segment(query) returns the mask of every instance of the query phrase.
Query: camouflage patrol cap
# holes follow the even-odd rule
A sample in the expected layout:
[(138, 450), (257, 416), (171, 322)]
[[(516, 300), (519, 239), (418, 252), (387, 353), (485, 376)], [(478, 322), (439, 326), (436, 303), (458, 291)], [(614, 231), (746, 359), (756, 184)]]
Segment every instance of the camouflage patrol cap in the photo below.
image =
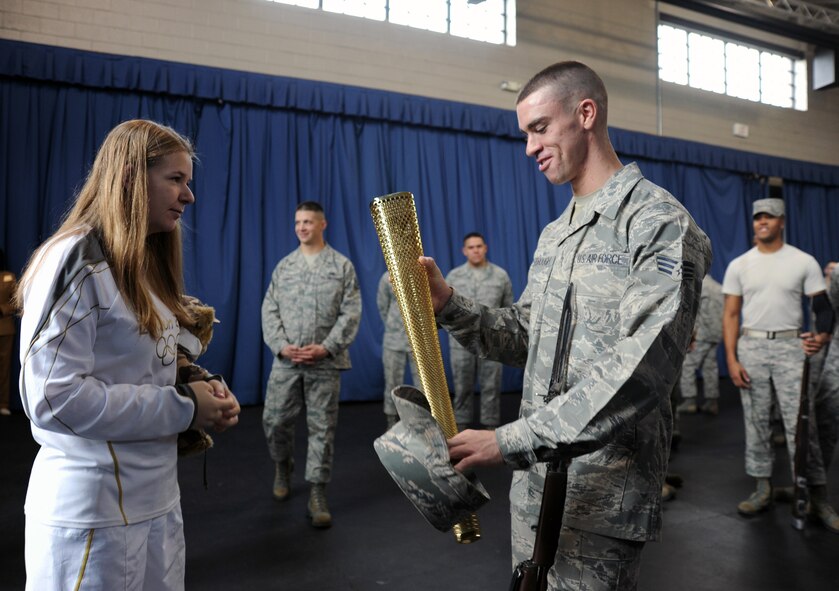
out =
[(761, 213), (765, 213), (775, 217), (781, 217), (785, 215), (785, 207), (783, 199), (773, 198), (766, 198), (754, 201), (753, 206), (753, 217)]
[(451, 463), (444, 433), (432, 415), (427, 400), (421, 391), (411, 386), (399, 386), (391, 392), (400, 420), (391, 429), (375, 440), (374, 447), (383, 465), (403, 492), (428, 522), (438, 530), (445, 532), (467, 517), (490, 499), (488, 493), (474, 475), (465, 475), (455, 470)]

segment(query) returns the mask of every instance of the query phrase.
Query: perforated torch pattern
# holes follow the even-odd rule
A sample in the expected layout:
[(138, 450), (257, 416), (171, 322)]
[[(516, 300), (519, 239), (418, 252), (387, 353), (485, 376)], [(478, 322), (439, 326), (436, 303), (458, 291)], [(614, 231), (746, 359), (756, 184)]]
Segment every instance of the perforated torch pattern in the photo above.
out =
[[(447, 439), (458, 433), (445, 374), (426, 270), (418, 263), (418, 258), (423, 255), (423, 249), (414, 199), (412, 193), (402, 192), (375, 198), (370, 205), (371, 213), (399, 307), (418, 370), (424, 393), (429, 403), (433, 417), (440, 426)], [(476, 514), (471, 514), (468, 518), (452, 527), (457, 543), (467, 544), (481, 539), (480, 524)]]
[(418, 258), (423, 255), (423, 251), (415, 204), (411, 193), (403, 192), (375, 198), (370, 205), (371, 212), (410, 344), (415, 358), (423, 390), (431, 408), (433, 417), (440, 425), (446, 437), (449, 438), (458, 433), (444, 370), (440, 345), (426, 271), (418, 262)]

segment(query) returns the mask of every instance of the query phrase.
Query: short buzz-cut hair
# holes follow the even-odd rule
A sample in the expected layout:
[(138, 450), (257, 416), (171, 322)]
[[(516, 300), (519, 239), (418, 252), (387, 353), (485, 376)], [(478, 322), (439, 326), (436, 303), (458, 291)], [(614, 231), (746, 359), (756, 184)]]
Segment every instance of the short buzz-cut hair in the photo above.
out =
[(303, 201), (298, 204), (294, 212), (303, 211), (311, 211), (319, 213), (324, 216), (324, 210), (320, 203), (313, 201)]
[(466, 234), (463, 239), (463, 243), (464, 245), (468, 239), (472, 238), (479, 238), (485, 243), (487, 242), (486, 241), (484, 237), (481, 233), (477, 232), (471, 232), (467, 234)]
[(556, 97), (566, 112), (576, 107), (579, 102), (587, 98), (592, 99), (597, 106), (598, 112), (602, 114), (602, 118), (597, 118), (605, 125), (607, 119), (608, 99), (606, 88), (601, 78), (589, 67), (581, 62), (573, 61), (562, 61), (547, 67), (533, 76), (524, 86), (517, 97), (516, 106), (533, 93), (547, 86), (551, 86)]

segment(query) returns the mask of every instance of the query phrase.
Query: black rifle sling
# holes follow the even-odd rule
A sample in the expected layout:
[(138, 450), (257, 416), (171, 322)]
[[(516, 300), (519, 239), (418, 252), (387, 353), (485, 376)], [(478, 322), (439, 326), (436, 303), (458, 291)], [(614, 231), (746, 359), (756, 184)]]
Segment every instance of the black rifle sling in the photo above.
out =
[[(555, 560), (567, 491), (567, 476), (568, 462), (563, 460), (548, 463), (532, 558), (517, 565), (510, 586), (510, 591), (544, 591), (547, 587), (547, 575)], [(571, 300), (573, 293), (573, 283), (569, 283), (563, 303), (557, 340), (557, 344), (548, 391), (546, 397), (546, 403), (563, 392), (567, 373), (567, 363), (570, 352), (572, 320)]]
[(796, 426), (794, 459), (793, 463), (794, 475), (794, 486), (792, 508), (792, 524), (795, 529), (802, 530), (805, 522), (808, 491), (807, 472), (809, 437), (809, 387), (810, 359), (808, 355), (804, 361), (800, 394), (799, 408)]

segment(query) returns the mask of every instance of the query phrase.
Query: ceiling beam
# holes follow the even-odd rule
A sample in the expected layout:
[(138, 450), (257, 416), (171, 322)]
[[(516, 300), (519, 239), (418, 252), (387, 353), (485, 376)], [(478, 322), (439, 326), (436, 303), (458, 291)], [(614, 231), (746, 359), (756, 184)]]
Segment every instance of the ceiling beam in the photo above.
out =
[(801, 41), (823, 48), (839, 48), (839, 33), (835, 34), (819, 29), (795, 23), (789, 20), (757, 13), (751, 10), (746, 10), (745, 4), (761, 4), (766, 5), (767, 0), (760, 2), (752, 2), (748, 0), (659, 0), (663, 3), (674, 5), (710, 16), (767, 32)]

